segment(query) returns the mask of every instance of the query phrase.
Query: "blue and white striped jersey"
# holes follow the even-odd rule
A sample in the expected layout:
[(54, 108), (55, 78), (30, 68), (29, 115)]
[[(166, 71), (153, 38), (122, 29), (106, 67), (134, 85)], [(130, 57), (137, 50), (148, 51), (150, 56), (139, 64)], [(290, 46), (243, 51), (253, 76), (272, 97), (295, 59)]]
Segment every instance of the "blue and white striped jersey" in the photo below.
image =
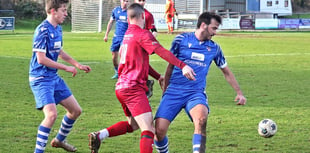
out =
[(32, 51), (33, 51), (32, 57), (30, 62), (29, 75), (31, 77), (41, 77), (56, 76), (57, 74), (57, 69), (53, 68), (47, 67), (38, 63), (37, 60), (36, 52), (43, 52), (47, 55), (45, 56), (47, 57), (56, 62), (57, 62), (58, 57), (59, 53), (62, 48), (63, 44), (62, 37), (62, 27), (58, 24), (56, 28), (46, 20), (44, 20), (36, 29), (34, 34), (33, 41), (33, 47)]
[(197, 39), (193, 31), (189, 33), (184, 33), (177, 36), (172, 43), (172, 46), (170, 50), (176, 57), (188, 65), (193, 69), (196, 74), (196, 81), (190, 81), (184, 77), (180, 68), (174, 67), (172, 74), (170, 79), (168, 88), (172, 88), (193, 90), (200, 90), (204, 91), (206, 86), (206, 77), (208, 73), (210, 65), (212, 61), (220, 68), (224, 68), (227, 64), (220, 46), (213, 41), (209, 40), (202, 42)]

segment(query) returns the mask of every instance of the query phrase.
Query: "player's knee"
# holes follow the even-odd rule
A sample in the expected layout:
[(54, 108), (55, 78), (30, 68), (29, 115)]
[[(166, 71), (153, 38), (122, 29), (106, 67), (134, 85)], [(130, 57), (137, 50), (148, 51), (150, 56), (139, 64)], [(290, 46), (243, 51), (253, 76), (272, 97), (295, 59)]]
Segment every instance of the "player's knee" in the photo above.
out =
[(197, 124), (195, 125), (198, 125), (200, 127), (206, 127), (207, 121), (207, 117), (206, 116), (202, 116), (196, 119), (195, 120)]
[(72, 116), (74, 116), (74, 118), (78, 118), (82, 113), (82, 110), (79, 106), (78, 108), (71, 112)]
[(167, 130), (167, 129), (159, 127), (156, 127), (155, 131), (156, 137), (159, 139), (157, 140), (161, 140), (165, 137)]
[(46, 120), (51, 123), (54, 123), (56, 121), (57, 117), (57, 112), (50, 112), (45, 115), (45, 120)]
[(79, 107), (75, 112), (75, 116), (78, 117), (82, 114), (82, 109)]
[(129, 132), (127, 133), (131, 133), (136, 130), (140, 128), (139, 127), (138, 125), (130, 125), (130, 129), (129, 127), (127, 131)]

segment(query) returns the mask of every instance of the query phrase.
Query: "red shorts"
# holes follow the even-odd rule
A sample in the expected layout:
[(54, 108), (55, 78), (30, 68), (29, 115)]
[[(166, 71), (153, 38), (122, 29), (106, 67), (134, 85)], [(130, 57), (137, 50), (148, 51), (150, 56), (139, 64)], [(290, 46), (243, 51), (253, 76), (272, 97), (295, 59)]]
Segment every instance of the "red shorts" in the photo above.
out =
[(166, 20), (167, 23), (171, 23), (173, 18), (171, 17), (170, 19), (167, 15)]
[(147, 98), (145, 90), (142, 87), (136, 86), (128, 88), (127, 88), (116, 90), (115, 89), (116, 96), (121, 104), (124, 112), (126, 116), (132, 116), (134, 117), (147, 112), (152, 112), (149, 102)]

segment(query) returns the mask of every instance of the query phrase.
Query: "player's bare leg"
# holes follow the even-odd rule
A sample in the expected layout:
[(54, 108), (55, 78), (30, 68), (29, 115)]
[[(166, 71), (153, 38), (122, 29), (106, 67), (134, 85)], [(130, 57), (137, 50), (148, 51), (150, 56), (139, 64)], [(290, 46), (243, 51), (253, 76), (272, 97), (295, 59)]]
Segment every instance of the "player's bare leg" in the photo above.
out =
[(119, 63), (118, 60), (119, 52), (117, 51), (113, 51), (112, 54), (112, 60), (114, 68), (115, 74), (110, 78), (113, 79), (118, 79), (118, 67)]
[(153, 146), (155, 127), (154, 129), (153, 121), (152, 112), (147, 112), (134, 117), (142, 132), (141, 131), (140, 148), (140, 153), (152, 153), (153, 149), (152, 144)]
[(195, 128), (193, 138), (193, 151), (204, 152), (205, 152), (206, 148), (206, 130), (208, 115), (208, 108), (204, 105), (200, 104), (198, 105), (197, 105), (193, 108), (190, 110), (190, 114), (193, 120), (194, 126)]
[(166, 119), (162, 118), (157, 118), (155, 121), (155, 134), (156, 132), (155, 141), (155, 145), (157, 152), (163, 153), (167, 153), (169, 152), (169, 148), (168, 143), (169, 145), (168, 137), (166, 136), (170, 123), (170, 121)]
[(80, 106), (77, 101), (73, 95), (70, 96), (59, 103), (67, 110), (67, 112), (63, 119), (58, 133), (56, 137), (51, 141), (51, 145), (54, 147), (58, 148), (62, 148), (67, 151), (72, 152), (78, 151), (77, 150), (77, 148), (72, 145), (71, 145), (65, 140), (67, 136), (71, 130), (74, 124), (75, 120), (79, 117), (82, 112), (82, 110)]

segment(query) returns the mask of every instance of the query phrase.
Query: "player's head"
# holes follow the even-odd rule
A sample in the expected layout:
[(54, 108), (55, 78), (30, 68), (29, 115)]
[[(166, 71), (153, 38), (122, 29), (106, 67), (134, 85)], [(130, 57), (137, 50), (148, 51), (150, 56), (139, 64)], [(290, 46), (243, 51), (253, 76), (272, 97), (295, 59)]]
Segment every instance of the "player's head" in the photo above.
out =
[(54, 20), (59, 24), (63, 22), (65, 18), (68, 14), (67, 13), (67, 5), (69, 2), (69, 0), (46, 0), (46, 4), (45, 6), (46, 12), (48, 15), (52, 15), (53, 16), (53, 20)]
[(126, 9), (127, 8), (129, 4), (129, 0), (120, 0), (122, 9)]
[(208, 12), (204, 12), (199, 16), (197, 24), (197, 31), (198, 29), (201, 33), (201, 35), (204, 39), (205, 40), (209, 40), (213, 37), (212, 36), (216, 35), (216, 31), (221, 23), (222, 21), (221, 17), (220, 16), (215, 14), (215, 13)]
[(131, 23), (139, 25), (142, 28), (144, 28), (145, 20), (144, 8), (139, 4), (138, 3), (135, 3), (131, 4), (128, 8), (127, 12), (128, 18), (130, 22)]
[(135, 0), (135, 3), (137, 3), (141, 5), (143, 8), (146, 2), (146, 0)]

